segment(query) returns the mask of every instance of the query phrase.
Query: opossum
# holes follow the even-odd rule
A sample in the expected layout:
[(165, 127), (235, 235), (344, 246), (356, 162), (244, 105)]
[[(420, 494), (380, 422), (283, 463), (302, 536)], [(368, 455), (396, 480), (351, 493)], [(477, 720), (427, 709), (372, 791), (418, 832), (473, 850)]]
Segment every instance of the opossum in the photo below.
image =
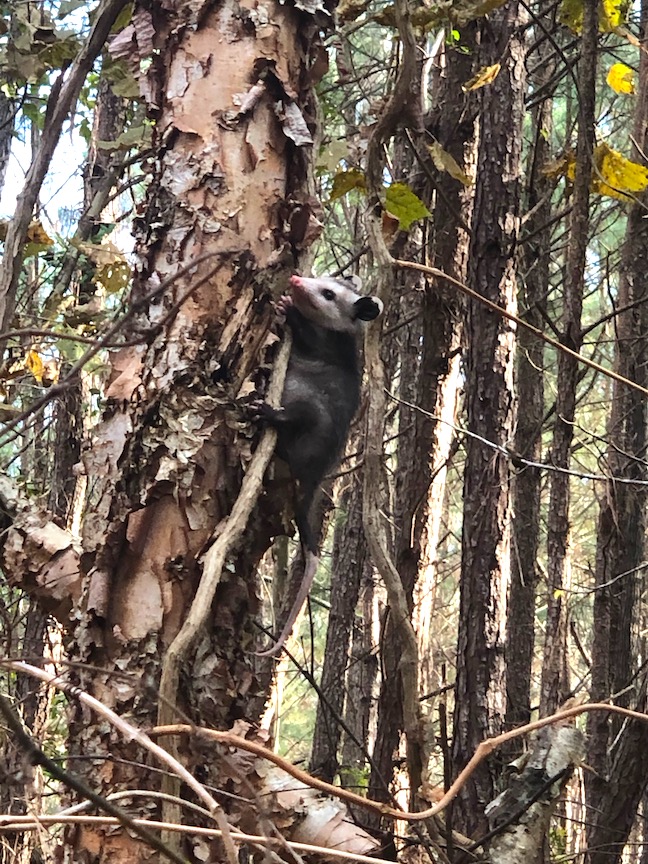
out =
[(280, 408), (274, 409), (264, 403), (257, 406), (258, 416), (277, 429), (276, 453), (287, 463), (296, 485), (295, 518), (304, 555), (304, 574), (299, 593), (277, 642), (258, 656), (272, 656), (279, 652), (292, 629), (298, 614), (309, 592), (318, 564), (316, 533), (312, 528), (310, 511), (320, 483), (339, 457), (346, 440), (350, 424), (359, 404), (361, 375), (357, 343), (365, 322), (376, 318), (382, 313), (382, 302), (376, 297), (359, 295), (356, 290), (359, 282), (328, 277), (307, 278), (295, 275), (291, 277), (292, 296), (284, 295), (277, 305), (292, 333), (292, 345)]

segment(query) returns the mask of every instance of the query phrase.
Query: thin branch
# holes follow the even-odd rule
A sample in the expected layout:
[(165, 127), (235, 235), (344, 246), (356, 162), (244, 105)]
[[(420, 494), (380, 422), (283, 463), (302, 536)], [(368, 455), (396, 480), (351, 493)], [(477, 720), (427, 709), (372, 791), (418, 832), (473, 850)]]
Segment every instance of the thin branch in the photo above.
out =
[(620, 382), (648, 396), (648, 389), (633, 381), (585, 357), (578, 352), (571, 349), (561, 342), (551, 337), (531, 324), (481, 295), (450, 275), (436, 268), (400, 259), (391, 259), (394, 266), (416, 270), (447, 281), (455, 286), (463, 293), (525, 329), (557, 350), (572, 357), (582, 364), (612, 379)]
[(648, 485), (648, 480), (643, 480), (619, 476), (607, 475), (582, 472), (557, 466), (550, 463), (540, 462), (527, 459), (503, 446), (467, 429), (446, 420), (439, 416), (427, 411), (415, 404), (402, 399), (387, 391), (389, 398), (434, 420), (450, 427), (460, 434), (473, 438), (488, 447), (496, 451), (511, 461), (514, 466), (519, 467), (524, 466), (567, 475), (580, 479), (640, 486)]
[[(148, 305), (150, 301), (162, 293), (175, 282), (194, 268), (217, 255), (226, 256), (227, 252), (219, 251), (207, 253), (186, 264), (144, 296), (132, 302), (131, 306), (120, 316), (113, 323), (105, 332), (74, 364), (66, 375), (59, 383), (48, 389), (46, 393), (34, 402), (17, 417), (5, 426), (2, 434), (5, 436), (15, 428), (29, 416), (40, 411), (51, 401), (62, 393), (75, 382), (79, 373), (88, 362), (102, 350), (112, 345), (112, 339), (125, 325), (133, 317)], [(194, 292), (213, 277), (223, 267), (223, 260), (212, 268), (203, 276), (191, 285), (178, 301), (174, 304), (173, 313)], [(0, 446), (7, 441), (0, 439)]]
[(160, 762), (165, 765), (185, 783), (207, 806), (213, 817), (220, 808), (219, 804), (182, 764), (175, 759), (164, 749), (151, 740), (149, 736), (125, 720), (101, 702), (84, 691), (57, 676), (37, 667), (21, 661), (1, 661), (0, 666), (15, 672), (22, 672), (40, 680), (50, 686), (72, 695), (111, 724), (115, 728), (129, 741), (134, 741), (147, 750)]
[(440, 800), (428, 809), (420, 811), (402, 811), (385, 803), (368, 798), (341, 787), (332, 785), (309, 774), (259, 743), (242, 738), (232, 733), (213, 730), (182, 724), (153, 728), (149, 733), (154, 736), (179, 735), (195, 735), (252, 753), (273, 763), (301, 782), (348, 803), (388, 818), (410, 822), (424, 821), (441, 813), (457, 795), (479, 765), (494, 751), (507, 742), (557, 723), (563, 723), (583, 714), (597, 711), (614, 713), (627, 718), (648, 722), (648, 715), (607, 703), (587, 703), (562, 710), (554, 714), (485, 740), (480, 743), (472, 757)]

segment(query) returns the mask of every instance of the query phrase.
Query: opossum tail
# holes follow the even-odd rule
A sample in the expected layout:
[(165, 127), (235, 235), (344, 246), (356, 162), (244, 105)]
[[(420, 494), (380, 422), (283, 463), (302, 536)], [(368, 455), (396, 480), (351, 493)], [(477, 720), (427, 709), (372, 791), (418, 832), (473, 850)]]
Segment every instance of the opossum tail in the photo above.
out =
[(298, 594), (292, 606), (287, 620), (276, 642), (264, 651), (255, 652), (256, 656), (263, 657), (276, 656), (283, 648), (292, 631), (301, 609), (309, 594), (319, 562), (318, 556), (310, 550), (304, 548), (304, 572)]
[(300, 483), (299, 493), (296, 497), (295, 508), (295, 521), (298, 529), (304, 560), (304, 571), (298, 594), (291, 608), (285, 624), (276, 642), (266, 650), (259, 652), (255, 652), (258, 657), (275, 656), (280, 652), (291, 633), (301, 610), (310, 592), (319, 562), (317, 544), (310, 520), (310, 513), (315, 495), (316, 487), (311, 484)]

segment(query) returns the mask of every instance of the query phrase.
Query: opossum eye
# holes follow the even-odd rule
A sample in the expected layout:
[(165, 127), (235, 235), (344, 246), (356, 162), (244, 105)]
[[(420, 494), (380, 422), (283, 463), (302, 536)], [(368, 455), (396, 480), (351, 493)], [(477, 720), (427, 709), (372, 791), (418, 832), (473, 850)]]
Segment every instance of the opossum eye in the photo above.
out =
[(334, 300), (335, 296), (335, 292), (332, 290), (327, 288), (322, 290), (322, 295), (326, 300), (330, 301)]

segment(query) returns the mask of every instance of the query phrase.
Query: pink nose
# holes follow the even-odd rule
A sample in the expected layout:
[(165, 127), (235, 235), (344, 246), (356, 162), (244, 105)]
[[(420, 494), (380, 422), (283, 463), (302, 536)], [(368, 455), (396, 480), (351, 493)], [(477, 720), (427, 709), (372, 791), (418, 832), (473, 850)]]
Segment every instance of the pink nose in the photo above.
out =
[(298, 287), (302, 287), (302, 285), (301, 277), (295, 274), (291, 276), (290, 281), (291, 284)]

